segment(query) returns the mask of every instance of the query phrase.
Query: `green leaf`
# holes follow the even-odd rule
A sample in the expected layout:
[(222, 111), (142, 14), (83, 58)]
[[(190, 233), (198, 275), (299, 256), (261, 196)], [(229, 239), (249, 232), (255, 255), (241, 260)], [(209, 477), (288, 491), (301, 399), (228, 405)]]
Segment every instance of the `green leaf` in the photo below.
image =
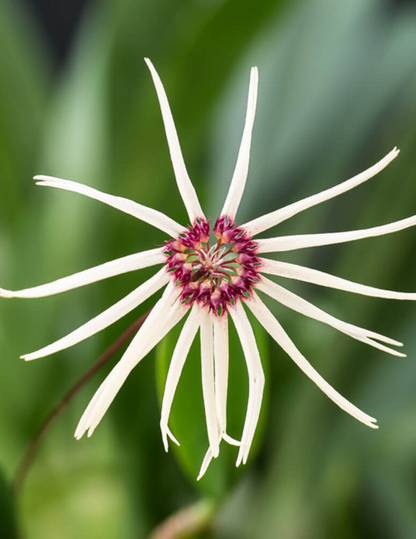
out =
[(17, 529), (16, 525), (15, 512), (13, 492), (10, 484), (6, 480), (2, 472), (0, 470), (0, 537), (7, 539), (14, 539), (18, 537)]
[[(192, 346), (184, 367), (172, 407), (169, 424), (172, 431), (182, 445), (170, 444), (179, 463), (192, 482), (196, 480), (205, 454), (208, 448), (208, 441), (202, 393), (199, 335)], [(230, 436), (240, 440), (246, 412), (248, 393), (248, 378), (244, 357), (235, 328), (230, 319), (229, 326), (230, 365), (227, 410), (227, 431)], [(238, 448), (228, 445), (223, 441), (220, 447), (220, 456), (212, 461), (206, 474), (199, 483), (202, 489), (208, 494), (218, 497), (224, 495), (243, 472), (244, 468), (235, 469)], [(257, 342), (266, 376), (266, 386), (262, 411), (250, 455), (249, 461), (253, 461), (263, 436), (268, 397), (268, 354), (267, 341), (264, 329), (249, 315)], [(163, 396), (165, 382), (170, 362), (181, 328), (177, 326), (159, 345), (156, 356), (158, 393), (161, 401)]]
[(34, 30), (34, 26), (20, 7), (19, 2), (0, 2), (0, 71), (1, 75), (0, 94), (0, 174), (1, 182), (0, 193), (2, 200), (7, 200), (0, 213), (0, 227), (4, 222), (8, 226), (18, 219), (24, 197), (24, 187), (33, 175), (32, 167), (35, 159), (42, 127), (42, 116), (45, 112), (47, 91), (49, 80), (49, 66), (38, 36)]

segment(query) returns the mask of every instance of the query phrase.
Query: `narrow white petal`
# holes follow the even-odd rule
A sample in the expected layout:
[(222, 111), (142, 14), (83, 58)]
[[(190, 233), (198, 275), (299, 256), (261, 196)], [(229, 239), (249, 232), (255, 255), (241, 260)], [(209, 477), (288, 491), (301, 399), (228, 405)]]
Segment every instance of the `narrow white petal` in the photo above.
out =
[(261, 253), (290, 251), (304, 248), (313, 247), (343, 243), (353, 241), (390, 234), (416, 225), (416, 215), (402, 220), (379, 226), (366, 229), (333, 233), (297, 235), (257, 240), (258, 244), (258, 252)]
[[(128, 350), (133, 347), (136, 353), (140, 349), (142, 353), (141, 357), (137, 354), (138, 361), (140, 361), (146, 354), (149, 345), (154, 337), (155, 329), (157, 326), (156, 320), (163, 314), (163, 320), (167, 320), (167, 313), (171, 312), (173, 300), (177, 297), (173, 284), (169, 283), (160, 299), (156, 304), (130, 344), (122, 358), (124, 359)], [(100, 386), (93, 397), (83, 415), (79, 423), (75, 436), (79, 439), (89, 427), (94, 417), (101, 410), (96, 406), (100, 401), (101, 396), (107, 392), (114, 386), (113, 381), (126, 364), (120, 360)]]
[(88, 429), (88, 436), (91, 436), (128, 376), (133, 369), (182, 318), (189, 309), (177, 300), (179, 293), (170, 283), (166, 288), (162, 297), (157, 303), (131, 342), (121, 359), (109, 374), (95, 394), (81, 418), (74, 436), (79, 440)]
[[(204, 476), (213, 458), (212, 451), (211, 453), (211, 448), (209, 447), (205, 455), (198, 475), (197, 480), (198, 481)], [(222, 438), (225, 442), (229, 444), (237, 447), (241, 446), (241, 442), (238, 441), (234, 439), (225, 433), (223, 433)]]
[(261, 258), (261, 273), (271, 274), (331, 288), (372, 297), (401, 300), (416, 300), (416, 293), (409, 293), (386, 290), (360, 284), (320, 271), (289, 263)]
[(206, 419), (209, 443), (213, 457), (216, 458), (219, 453), (219, 444), (220, 440), (218, 420), (217, 419), (215, 398), (214, 365), (213, 330), (212, 315), (205, 310), (202, 312), (201, 325), (201, 361), (202, 381), (203, 395)]
[(308, 317), (326, 324), (351, 337), (393, 355), (401, 357), (405, 357), (405, 355), (395, 350), (385, 346), (375, 341), (379, 341), (397, 346), (402, 346), (402, 343), (379, 334), (342, 321), (332, 316), (300, 297), (264, 277), (256, 288), (287, 307)]
[(379, 428), (374, 424), (376, 420), (359, 409), (343, 397), (327, 382), (317, 372), (310, 364), (297, 348), (276, 319), (263, 303), (258, 296), (254, 295), (254, 299), (247, 303), (253, 313), (266, 330), (281, 347), (307, 376), (332, 400), (342, 409), (361, 422), (372, 428)]
[(381, 160), (367, 170), (340, 184), (280, 209), (257, 218), (242, 226), (250, 235), (256, 235), (270, 228), (275, 226), (301, 212), (305, 210), (337, 196), (354, 188), (373, 177), (387, 166), (391, 161), (397, 157), (399, 150), (395, 148)]
[(217, 415), (221, 433), (225, 433), (226, 429), (227, 392), (228, 386), (229, 360), (228, 325), (228, 315), (226, 314), (223, 316), (214, 318), (213, 322), (214, 336), (214, 354), (215, 376), (215, 391)]
[(150, 71), (154, 83), (158, 98), (164, 123), (170, 154), (178, 188), (188, 213), (191, 225), (197, 217), (204, 217), (196, 192), (189, 177), (182, 154), (178, 137), (166, 93), (160, 78), (151, 61), (147, 58), (144, 59)]
[(36, 298), (49, 296), (67, 291), (115, 276), (158, 264), (164, 263), (165, 259), (162, 249), (159, 248), (126, 256), (103, 264), (48, 283), (31, 288), (15, 291), (7, 290), (0, 288), (0, 297), (13, 298)]
[(71, 181), (43, 175), (38, 175), (33, 179), (37, 180), (37, 185), (51, 187), (73, 192), (81, 194), (104, 203), (147, 223), (163, 231), (174, 238), (184, 231), (184, 227), (162, 213), (125, 198), (111, 195), (101, 192), (94, 188)]
[(170, 277), (163, 267), (159, 272), (132, 292), (118, 302), (89, 321), (66, 336), (51, 344), (35, 352), (22, 356), (22, 358), (28, 361), (47, 356), (70, 347), (92, 336), (115, 322), (134, 309), (170, 281)]
[[(129, 350), (129, 354), (124, 357), (125, 361), (121, 364), (117, 365), (117, 372), (115, 369), (112, 377), (108, 379), (108, 382), (102, 392), (100, 392), (100, 396), (91, 412), (88, 427), (88, 436), (90, 437), (93, 433), (131, 371), (161, 340), (183, 317), (187, 313), (187, 308), (180, 304), (176, 304), (171, 310), (163, 324), (159, 325), (157, 332), (152, 334), (145, 349), (143, 349), (143, 344), (136, 341), (135, 346)], [(171, 439), (178, 445), (180, 444), (170, 432)]]
[(265, 380), (260, 357), (253, 330), (241, 302), (237, 302), (234, 308), (230, 308), (229, 311), (237, 331), (244, 353), (247, 365), (249, 381), (249, 396), (246, 416), (241, 443), (236, 465), (239, 466), (241, 462), (246, 463), (260, 414), (262, 400)]
[(198, 481), (204, 476), (212, 460), (213, 457), (210, 446), (205, 455), (198, 475), (197, 480)]
[(178, 446), (180, 446), (180, 444), (179, 442), (173, 434), (169, 428), (170, 427), (166, 427), (166, 432), (169, 438)]
[(224, 432), (222, 435), (222, 439), (227, 443), (230, 445), (238, 447), (241, 446), (241, 441), (239, 441), (233, 438), (226, 433)]
[(250, 77), (250, 82), (246, 116), (243, 134), (236, 165), (227, 197), (222, 210), (221, 215), (227, 215), (234, 219), (238, 209), (244, 190), (247, 178), (249, 168), (250, 152), (253, 126), (255, 118), (258, 84), (258, 71), (257, 67), (252, 67)]
[(189, 351), (200, 325), (201, 310), (195, 303), (190, 314), (185, 323), (182, 330), (174, 350), (170, 364), (166, 380), (162, 404), (161, 419), (160, 423), (165, 450), (168, 451), (168, 436), (170, 437), (168, 426), (169, 416), (176, 389)]

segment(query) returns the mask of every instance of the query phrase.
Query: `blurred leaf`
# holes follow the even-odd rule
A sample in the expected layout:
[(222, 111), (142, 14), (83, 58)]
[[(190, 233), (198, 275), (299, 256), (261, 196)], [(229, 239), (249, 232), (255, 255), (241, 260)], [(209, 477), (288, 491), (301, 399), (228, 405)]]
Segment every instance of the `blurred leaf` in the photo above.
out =
[[(40, 142), (50, 85), (49, 58), (34, 24), (19, 2), (11, 2), (0, 2), (0, 70), (1, 76), (0, 95), (0, 278), (2, 286), (12, 286), (17, 273), (28, 272), (28, 267), (14, 266), (14, 260), (23, 245), (24, 230), (28, 209), (27, 204), (31, 199), (26, 190), (26, 185), (30, 184)], [(18, 361), (19, 325), (25, 326), (25, 316), (16, 316), (18, 305), (2, 300), (0, 307), (0, 347), (2, 351), (1, 378), (8, 381), (2, 387), (0, 394), (0, 436), (3, 440), (0, 459), (8, 475), (15, 462), (16, 452), (20, 446), (20, 434), (25, 428), (22, 414), (25, 397), (29, 393), (22, 382), (23, 363)]]
[[(208, 448), (208, 441), (202, 391), (199, 336), (197, 337), (192, 346), (184, 367), (175, 397), (170, 416), (171, 429), (181, 444), (178, 448), (174, 443), (169, 443), (182, 466), (192, 482), (196, 480), (205, 454)], [(246, 412), (248, 395), (248, 379), (244, 356), (237, 333), (230, 319), (229, 328), (230, 367), (227, 406), (227, 431), (230, 436), (240, 440)], [(209, 494), (218, 497), (225, 494), (245, 469), (244, 465), (239, 469), (234, 468), (238, 450), (222, 441), (219, 458), (213, 460), (206, 474), (199, 483), (202, 489)], [(265, 394), (260, 418), (250, 455), (250, 461), (254, 460), (263, 436), (268, 397), (268, 354), (266, 334), (262, 326), (250, 316), (266, 377)], [(162, 401), (166, 378), (174, 348), (180, 333), (178, 326), (168, 334), (157, 349), (157, 379), (160, 402)]]
[(24, 188), (26, 181), (30, 179), (42, 129), (42, 117), (45, 112), (47, 92), (49, 84), (49, 62), (33, 23), (24, 11), (19, 1), (13, 2), (0, 2), (0, 72), (2, 76), (0, 88), (0, 158), (1, 198), (8, 201), (3, 205), (0, 214), (0, 226), (11, 226), (19, 216), (21, 205), (26, 194)]
[(2, 472), (0, 472), (0, 536), (5, 539), (17, 539), (18, 535), (15, 516), (14, 498), (12, 489), (10, 485), (6, 480)]

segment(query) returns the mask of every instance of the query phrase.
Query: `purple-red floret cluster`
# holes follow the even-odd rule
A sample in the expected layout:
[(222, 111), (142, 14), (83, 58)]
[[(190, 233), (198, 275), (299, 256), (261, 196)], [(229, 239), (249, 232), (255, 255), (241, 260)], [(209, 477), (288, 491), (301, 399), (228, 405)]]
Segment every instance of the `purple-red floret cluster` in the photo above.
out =
[[(181, 301), (191, 304), (195, 301), (206, 306), (216, 314), (225, 313), (229, 305), (240, 299), (248, 299), (251, 295), (252, 289), (259, 280), (260, 261), (257, 255), (257, 244), (241, 227), (236, 227), (232, 219), (225, 216), (217, 219), (214, 229), (214, 233), (217, 239), (216, 248), (210, 250), (209, 241), (210, 232), (209, 221), (202, 219), (198, 219), (181, 234), (176, 239), (166, 242), (165, 252), (167, 259), (167, 269), (175, 280), (178, 286), (182, 286)], [(230, 261), (230, 253), (234, 253), (234, 258)], [(224, 250), (228, 254), (228, 258), (223, 256)]]

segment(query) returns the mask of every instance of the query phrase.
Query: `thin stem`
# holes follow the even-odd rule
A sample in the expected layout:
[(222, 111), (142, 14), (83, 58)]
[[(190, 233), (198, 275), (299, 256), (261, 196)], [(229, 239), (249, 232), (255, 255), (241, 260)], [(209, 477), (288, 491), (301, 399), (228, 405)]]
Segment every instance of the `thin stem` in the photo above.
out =
[(159, 525), (151, 534), (149, 539), (178, 539), (186, 537), (192, 537), (199, 533), (208, 530), (215, 514), (216, 505), (215, 501), (208, 499), (203, 499), (191, 505), (181, 509)]
[(32, 438), (27, 446), (16, 471), (13, 482), (13, 486), (15, 494), (19, 494), (42, 441), (49, 430), (55, 421), (69, 405), (77, 394), (93, 376), (97, 372), (104, 366), (119, 349), (141, 326), (150, 313), (150, 310), (132, 324), (97, 360), (71, 388), (57, 404), (50, 413)]

